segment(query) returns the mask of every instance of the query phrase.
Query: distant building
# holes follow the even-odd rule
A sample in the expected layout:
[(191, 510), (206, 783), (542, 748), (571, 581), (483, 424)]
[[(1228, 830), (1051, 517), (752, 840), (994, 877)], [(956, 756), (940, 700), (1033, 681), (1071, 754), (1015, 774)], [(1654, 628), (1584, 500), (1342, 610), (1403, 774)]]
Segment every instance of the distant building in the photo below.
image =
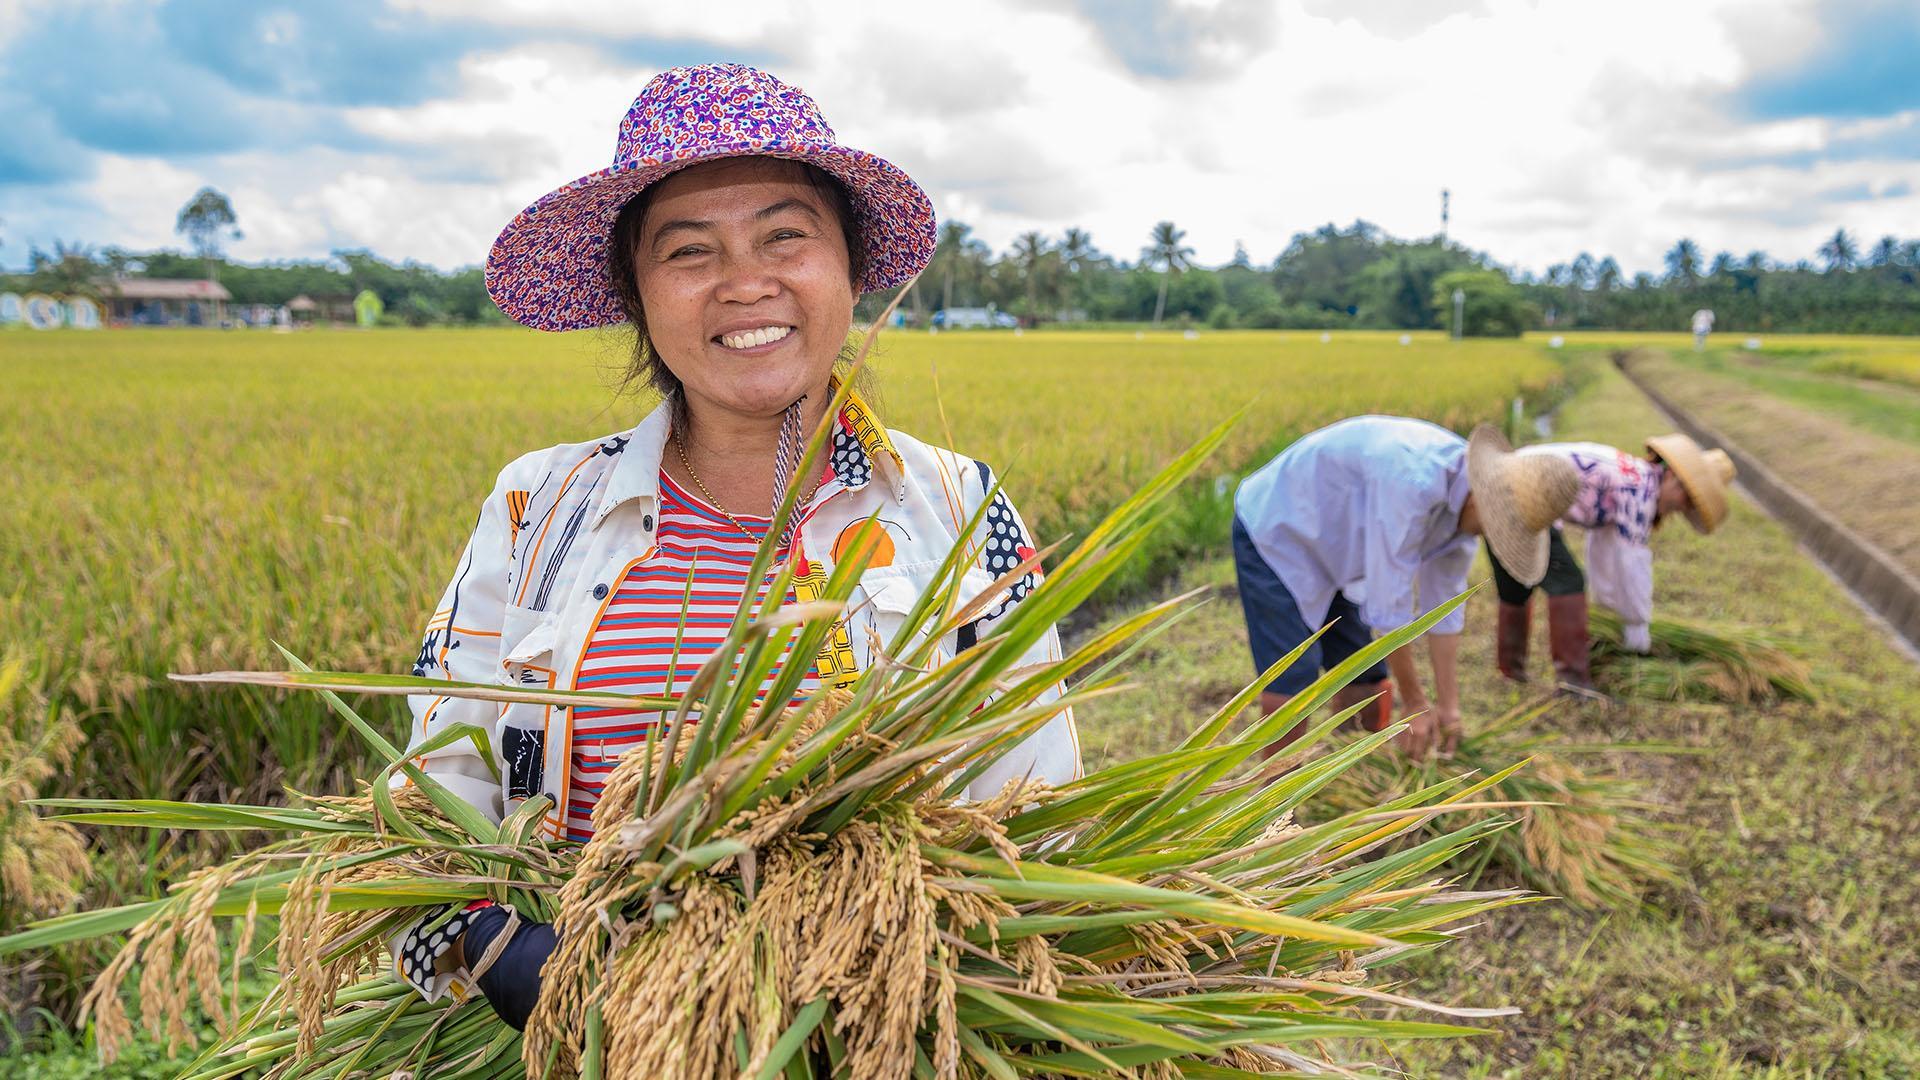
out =
[(233, 299), (226, 288), (210, 280), (138, 278), (120, 278), (101, 283), (100, 290), (110, 323), (126, 325), (183, 326), (221, 326), (227, 321), (227, 304)]
[(317, 322), (340, 323), (350, 323), (354, 321), (353, 294), (328, 294), (317, 297), (301, 294), (292, 299), (287, 306), (296, 325), (305, 325)]

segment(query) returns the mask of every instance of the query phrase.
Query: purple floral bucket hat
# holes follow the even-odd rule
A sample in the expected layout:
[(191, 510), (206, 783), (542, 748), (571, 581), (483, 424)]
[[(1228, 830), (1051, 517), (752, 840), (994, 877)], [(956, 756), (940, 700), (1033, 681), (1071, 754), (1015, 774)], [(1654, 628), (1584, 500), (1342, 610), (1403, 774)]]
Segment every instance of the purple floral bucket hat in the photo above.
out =
[(808, 94), (745, 64), (713, 64), (669, 69), (651, 80), (635, 100), (620, 126), (612, 165), (551, 191), (516, 216), (493, 243), (484, 273), (488, 293), (504, 313), (524, 325), (553, 332), (619, 324), (627, 318), (609, 279), (608, 252), (611, 229), (621, 207), (643, 188), (687, 166), (727, 157), (770, 156), (811, 163), (839, 180), (847, 189), (856, 219), (855, 230), (866, 250), (866, 269), (858, 288), (864, 293), (900, 285), (925, 268), (936, 245), (935, 215), (927, 195), (905, 172), (873, 154), (842, 146)]

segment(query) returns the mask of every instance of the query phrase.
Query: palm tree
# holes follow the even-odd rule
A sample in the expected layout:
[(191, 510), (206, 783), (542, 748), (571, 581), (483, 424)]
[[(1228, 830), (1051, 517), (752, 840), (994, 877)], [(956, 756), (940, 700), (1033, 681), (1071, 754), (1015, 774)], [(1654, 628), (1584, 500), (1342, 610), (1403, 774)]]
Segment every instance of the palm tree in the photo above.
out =
[(1701, 254), (1698, 245), (1690, 239), (1682, 238), (1666, 253), (1665, 260), (1668, 280), (1684, 287), (1691, 287), (1697, 282), (1701, 261)]
[(1743, 265), (1746, 270), (1757, 273), (1765, 271), (1768, 267), (1768, 259), (1764, 251), (1754, 250), (1747, 255)]
[(99, 298), (100, 291), (97, 281), (100, 269), (94, 250), (81, 242), (67, 243), (56, 239), (52, 254), (36, 249), (30, 252), (29, 263), (34, 288), (57, 295), (75, 295)]
[(1870, 255), (1870, 264), (1875, 267), (1882, 268), (1893, 266), (1898, 261), (1900, 250), (1900, 243), (1897, 237), (1890, 235), (1885, 235), (1877, 242)]
[(1715, 256), (1710, 269), (1711, 276), (1722, 279), (1730, 277), (1736, 266), (1735, 258), (1730, 252), (1722, 251)]
[(1056, 249), (1060, 256), (1064, 268), (1069, 273), (1079, 273), (1097, 257), (1089, 233), (1077, 227), (1068, 227)]
[(1610, 255), (1603, 258), (1595, 272), (1595, 289), (1603, 293), (1611, 292), (1619, 288), (1622, 278), (1622, 272), (1616, 260)]
[(1842, 228), (1837, 230), (1833, 237), (1820, 247), (1817, 254), (1826, 260), (1826, 268), (1829, 273), (1840, 270), (1850, 269), (1858, 262), (1858, 253), (1855, 240)]
[(1595, 271), (1595, 261), (1589, 253), (1583, 251), (1577, 255), (1570, 265), (1570, 285), (1577, 290), (1591, 289)]
[(1153, 321), (1156, 327), (1162, 322), (1170, 275), (1190, 267), (1193, 248), (1183, 246), (1185, 232), (1176, 228), (1170, 220), (1156, 223), (1151, 234), (1152, 243), (1142, 251), (1143, 264), (1149, 267), (1156, 265), (1161, 266), (1162, 276)]
[(1094, 247), (1089, 233), (1077, 227), (1069, 227), (1054, 249), (1054, 255), (1062, 274), (1061, 290), (1065, 303), (1079, 309), (1085, 307), (1090, 286), (1091, 271), (1107, 261)]
[(929, 270), (938, 270), (943, 290), (942, 307), (949, 310), (953, 307), (955, 277), (961, 277), (963, 285), (969, 280), (977, 281), (987, 253), (986, 246), (980, 241), (971, 237), (971, 227), (963, 222), (950, 220), (942, 225), (938, 242)]
[(1042, 264), (1050, 253), (1049, 246), (1044, 236), (1038, 231), (1030, 231), (1017, 236), (1012, 251), (1012, 256), (1019, 265), (1027, 302), (1027, 316), (1037, 322), (1039, 312), (1038, 281), (1042, 273)]

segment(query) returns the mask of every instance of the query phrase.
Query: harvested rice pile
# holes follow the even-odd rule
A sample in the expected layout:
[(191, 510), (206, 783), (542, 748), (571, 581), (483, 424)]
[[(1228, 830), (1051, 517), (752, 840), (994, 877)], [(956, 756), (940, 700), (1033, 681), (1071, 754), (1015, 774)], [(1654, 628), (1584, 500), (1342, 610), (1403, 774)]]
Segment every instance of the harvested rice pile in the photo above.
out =
[(1621, 649), (1621, 624), (1617, 615), (1603, 608), (1594, 608), (1590, 615), (1596, 668), (1611, 688), (1626, 695), (1666, 700), (1712, 700), (1744, 704), (1776, 698), (1810, 701), (1817, 697), (1809, 666), (1773, 637), (1757, 630), (1665, 617), (1653, 619), (1649, 627), (1654, 651), (1645, 657)]
[(1399, 755), (1369, 757), (1344, 774), (1327, 791), (1327, 805), (1348, 811), (1398, 797), (1476, 799), (1480, 814), (1514, 823), (1477, 844), (1457, 865), (1467, 884), (1477, 883), (1489, 871), (1586, 908), (1635, 904), (1647, 883), (1674, 878), (1669, 841), (1649, 818), (1651, 807), (1639, 798), (1639, 784), (1593, 765), (1594, 751), (1663, 750), (1625, 745), (1579, 746), (1533, 724), (1554, 702), (1549, 698), (1523, 705), (1464, 736), (1452, 758), (1415, 763)]
[[(1451, 1008), (1396, 996), (1377, 972), (1521, 894), (1460, 891), (1443, 873), (1502, 823), (1446, 817), (1461, 791), (1412, 790), (1307, 826), (1296, 819), (1308, 798), (1381, 748), (1401, 727), (1347, 741), (1289, 771), (1240, 768), (1277, 734), (1313, 715), (1353, 673), (1422, 631), (1448, 609), (1379, 641), (1266, 720), (1228, 734), (1273, 671), (1204, 719), (1179, 749), (1106, 769), (1058, 790), (1016, 785), (984, 803), (959, 799), (968, 781), (1067, 705), (1113, 691), (1130, 642), (1179, 610), (1180, 600), (1144, 612), (1050, 666), (1017, 667), (1023, 652), (1136, 552), (1158, 504), (1223, 436), (1224, 427), (1181, 458), (1087, 538), (973, 648), (943, 659), (934, 644), (996, 599), (1024, 565), (980, 597), (959, 595), (959, 552), (879, 663), (850, 689), (783, 710), (801, 665), (773, 674), (780, 656), (817, 651), (860, 574), (854, 560), (837, 567), (825, 609), (741, 611), (729, 641), (683, 700), (644, 702), (675, 715), (667, 736), (619, 766), (595, 811), (596, 838), (582, 848), (539, 840), (540, 798), (495, 826), (421, 773), (332, 691), (457, 694), (574, 705), (604, 697), (306, 671), (217, 677), (318, 690), (391, 764), (356, 798), (305, 798), (283, 808), (112, 801), (58, 803), (70, 821), (133, 827), (262, 830), (269, 840), (180, 884), (162, 901), (59, 917), (0, 941), (0, 954), (81, 937), (130, 932), (88, 1002), (107, 1053), (132, 1030), (121, 984), (138, 980), (137, 1015), (151, 1031), (184, 1040), (195, 1008), (222, 1020), (226, 1036), (189, 1070), (190, 1077), (883, 1077), (1375, 1075), (1384, 1042), (1473, 1033), (1457, 1023), (1511, 1010)], [(394, 977), (379, 942), (425, 912), (486, 895), (557, 925), (561, 938), (525, 1037), (501, 1024), (483, 1001), (423, 1003)], [(280, 981), (265, 1003), (238, 1013), (232, 987), (261, 915), (279, 916), (269, 952)], [(1320, 723), (1295, 746), (1312, 749), (1339, 719)], [(1052, 692), (1073, 671), (1091, 672), (1057, 700)], [(395, 772), (414, 782), (394, 795)]]

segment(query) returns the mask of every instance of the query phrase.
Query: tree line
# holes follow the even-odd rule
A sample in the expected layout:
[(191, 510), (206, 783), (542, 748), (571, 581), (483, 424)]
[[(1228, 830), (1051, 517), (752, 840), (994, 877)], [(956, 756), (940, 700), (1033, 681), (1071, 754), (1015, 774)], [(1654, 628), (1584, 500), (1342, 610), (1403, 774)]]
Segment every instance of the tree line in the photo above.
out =
[[(1467, 335), (1514, 335), (1533, 328), (1683, 330), (1693, 310), (1711, 307), (1722, 330), (1920, 333), (1920, 241), (1887, 236), (1866, 248), (1841, 229), (1808, 258), (1786, 265), (1760, 252), (1706, 256), (1694, 241), (1682, 238), (1666, 253), (1664, 273), (1624, 275), (1614, 257), (1583, 253), (1538, 275), (1512, 272), (1487, 256), (1443, 237), (1400, 239), (1363, 220), (1298, 233), (1269, 263), (1255, 264), (1242, 244), (1224, 267), (1199, 267), (1184, 232), (1169, 220), (1156, 223), (1133, 259), (1103, 252), (1085, 230), (1071, 227), (1056, 237), (1029, 230), (997, 254), (961, 221), (943, 223), (933, 260), (903, 305), (920, 324), (941, 308), (993, 307), (1028, 325), (1134, 323), (1262, 329), (1450, 329), (1457, 319)], [(338, 251), (329, 259), (242, 265), (224, 260), (223, 243), (240, 237), (237, 216), (225, 196), (208, 187), (183, 206), (175, 225), (193, 254), (56, 244), (52, 252), (32, 251), (28, 274), (0, 279), (0, 288), (97, 296), (105, 280), (132, 272), (160, 278), (215, 277), (239, 303), (282, 304), (302, 294), (319, 299), (372, 291), (382, 299), (387, 320), (412, 325), (504, 322), (487, 296), (478, 267), (446, 273), (416, 262), (390, 263), (367, 251)], [(893, 298), (888, 292), (863, 299), (860, 312), (872, 318)]]
[(1539, 307), (1542, 320), (1557, 326), (1635, 330), (1683, 328), (1691, 312), (1704, 307), (1716, 312), (1716, 328), (1749, 331), (1920, 334), (1920, 240), (1885, 236), (1866, 248), (1843, 228), (1819, 246), (1812, 258), (1779, 264), (1758, 250), (1739, 257), (1725, 250), (1708, 259), (1694, 240), (1681, 238), (1665, 253), (1663, 274), (1640, 273), (1626, 281), (1614, 259), (1584, 253), (1522, 283), (1530, 301)]
[(962, 222), (943, 224), (935, 257), (918, 287), (920, 306), (996, 306), (1029, 321), (1160, 322), (1228, 328), (1367, 329), (1451, 329), (1459, 293), (1465, 334), (1514, 335), (1527, 329), (1685, 330), (1693, 311), (1710, 307), (1721, 330), (1920, 334), (1920, 241), (1887, 236), (1865, 249), (1845, 230), (1838, 231), (1809, 259), (1782, 264), (1757, 251), (1738, 259), (1725, 251), (1708, 260), (1690, 238), (1678, 241), (1665, 257), (1665, 273), (1624, 275), (1614, 257), (1582, 253), (1539, 274), (1510, 271), (1490, 257), (1441, 237), (1401, 239), (1362, 219), (1342, 228), (1331, 223), (1297, 235), (1270, 263), (1256, 266), (1239, 245), (1231, 263), (1213, 270), (1194, 265), (1182, 231), (1169, 222), (1156, 224), (1136, 261), (1103, 254), (1082, 229), (1069, 229), (1057, 239), (1029, 231), (997, 258)]

